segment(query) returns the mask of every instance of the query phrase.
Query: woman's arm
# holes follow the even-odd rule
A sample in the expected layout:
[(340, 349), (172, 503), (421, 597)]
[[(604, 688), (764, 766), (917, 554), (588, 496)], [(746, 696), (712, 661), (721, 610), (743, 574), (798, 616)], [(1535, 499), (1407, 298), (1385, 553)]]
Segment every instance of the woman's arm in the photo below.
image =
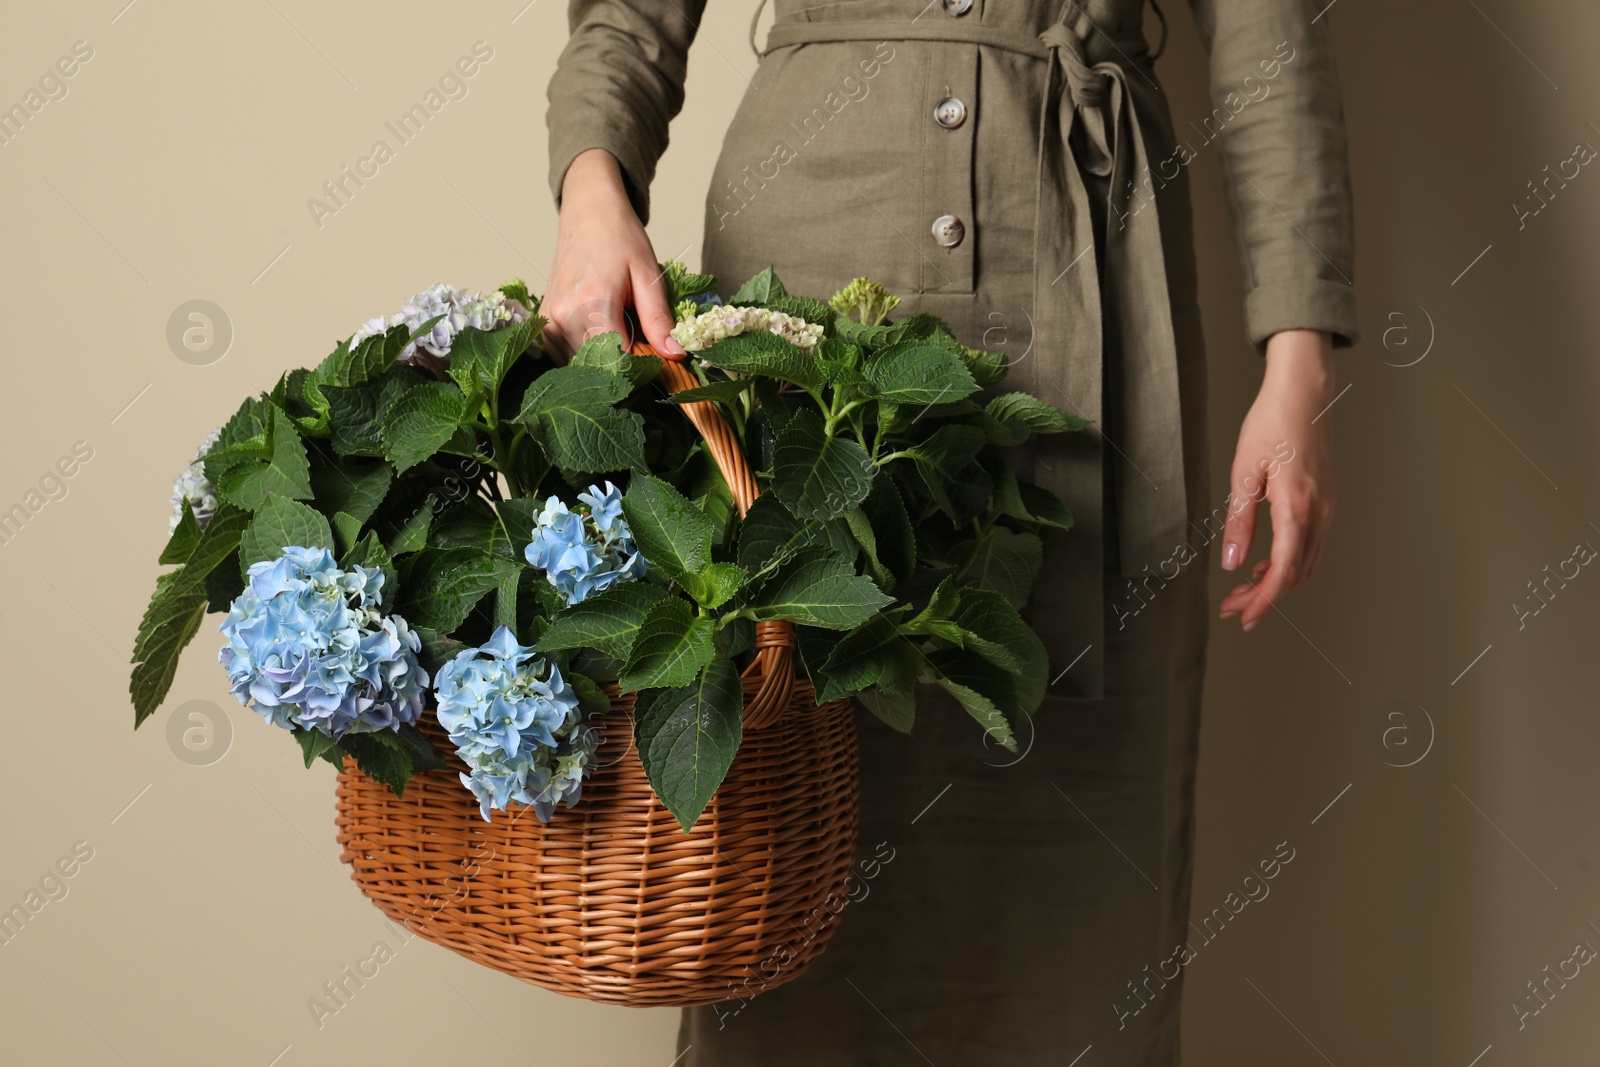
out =
[(1204, 124), (1220, 144), (1229, 203), (1246, 276), (1246, 338), (1266, 359), (1261, 389), (1242, 426), (1231, 470), (1229, 508), (1222, 563), (1225, 570), (1238, 569), (1249, 554), (1262, 501), (1271, 509), (1273, 535), (1270, 553), (1222, 600), (1221, 617), (1239, 616), (1244, 630), (1252, 630), (1279, 596), (1310, 578), (1332, 516), (1334, 500), (1326, 407), (1334, 398), (1332, 350), (1351, 345), (1359, 336), (1353, 288), (1353, 211), (1341, 97), (1328, 34), (1327, 14), (1300, 0), (1191, 0), (1200, 34), (1210, 54), (1211, 113)]
[(658, 160), (668, 144), (668, 125), (682, 108), (688, 53), (706, 0), (569, 0), (569, 38), (548, 87), (550, 188), (562, 215), (556, 255), (541, 311), (550, 322), (544, 337), (555, 349), (569, 351), (589, 334), (624, 329), (623, 309), (636, 308), (647, 340), (666, 354), (682, 354), (667, 332), (672, 324), (655, 255), (642, 225), (649, 220), (649, 188)]

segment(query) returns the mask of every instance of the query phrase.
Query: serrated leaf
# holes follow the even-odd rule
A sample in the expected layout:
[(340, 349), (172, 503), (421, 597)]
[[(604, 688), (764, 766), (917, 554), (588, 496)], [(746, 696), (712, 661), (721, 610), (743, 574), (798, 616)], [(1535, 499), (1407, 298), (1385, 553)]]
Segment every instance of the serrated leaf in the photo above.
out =
[(868, 577), (857, 574), (849, 561), (819, 549), (809, 549), (789, 564), (765, 585), (749, 607), (750, 614), (758, 620), (781, 619), (832, 629), (851, 629), (861, 624), (892, 602), (892, 598), (884, 595)]
[(729, 304), (763, 304), (788, 294), (786, 290), (774, 272), (772, 267), (768, 266), (740, 286), (729, 300)]
[(541, 323), (535, 316), (520, 322), (486, 331), (470, 326), (465, 327), (452, 338), (449, 373), (464, 394), (485, 397), (497, 397), (500, 386), (510, 368), (529, 348)]
[(388, 730), (370, 733), (345, 734), (339, 743), (343, 750), (355, 758), (361, 771), (377, 782), (390, 787), (397, 797), (402, 797), (413, 771), (411, 760), (396, 738)]
[(958, 526), (965, 525), (988, 506), (993, 490), (989, 476), (975, 460), (986, 442), (982, 431), (975, 427), (959, 424), (947, 424), (940, 427), (927, 438), (903, 449), (913, 460), (936, 505)]
[(871, 687), (883, 684), (893, 687), (908, 677), (914, 681), (919, 659), (916, 649), (899, 634), (893, 622), (883, 615), (876, 615), (838, 639), (819, 669), (810, 672), (818, 704), (857, 694)]
[(433, 516), (431, 501), (426, 503), (404, 523), (389, 545), (391, 556), (397, 556), (418, 551), (425, 547)]
[(841, 436), (827, 437), (821, 420), (813, 410), (801, 410), (791, 417), (775, 441), (772, 491), (797, 518), (826, 520), (836, 518), (862, 502), (869, 492), (877, 469), (871, 458), (857, 442)]
[(638, 752), (654, 791), (687, 834), (724, 779), (742, 740), (743, 693), (736, 668), (728, 659), (715, 659), (688, 686), (640, 692), (635, 708), (635, 738)]
[(336, 550), (328, 519), (312, 508), (292, 500), (276, 497), (270, 500), (257, 512), (244, 533), (239, 546), (241, 567), (246, 570), (254, 562), (279, 559), (285, 546), (318, 547)]
[(998, 440), (994, 443), (1010, 445), (1018, 443), (1027, 436), (1027, 432), (1050, 434), (1083, 430), (1092, 425), (1091, 421), (1080, 416), (1063, 411), (1026, 392), (1010, 392), (995, 397), (986, 404), (984, 412), (994, 422), (1027, 431), (1018, 436), (1015, 428), (1007, 439)]
[(398, 472), (402, 473), (431, 457), (454, 438), (466, 418), (464, 397), (455, 387), (444, 383), (430, 383), (410, 387), (390, 401), (379, 416), (384, 452)]
[(364, 462), (341, 459), (324, 459), (319, 452), (318, 461), (313, 464), (310, 479), (314, 493), (313, 504), (325, 514), (345, 513), (359, 525), (365, 523), (385, 500), (394, 480), (394, 472), (387, 462)]
[(777, 497), (769, 493), (756, 499), (746, 514), (739, 529), (737, 560), (740, 566), (752, 573), (773, 569), (785, 562), (802, 549), (820, 543), (820, 526), (816, 522), (802, 523), (793, 516)]
[(998, 706), (986, 696), (974, 689), (942, 675), (937, 675), (934, 680), (955, 698), (984, 729), (990, 737), (1009, 751), (1016, 753), (1018, 746), (1010, 724)]
[(1029, 533), (1020, 534), (997, 526), (988, 533), (970, 562), (963, 571), (963, 581), (999, 593), (1020, 610), (1026, 603), (1043, 564), (1043, 546), (1039, 536)]
[(342, 750), (338, 742), (330, 736), (319, 731), (299, 729), (294, 731), (294, 736), (301, 749), (305, 767), (309, 769), (316, 759), (321, 758), (333, 765), (342, 768)]
[(723, 605), (743, 587), (749, 576), (745, 569), (733, 563), (713, 562), (698, 572), (686, 575), (681, 584), (695, 601), (708, 609), (714, 609)]
[(914, 689), (896, 690), (875, 687), (855, 695), (854, 699), (893, 729), (910, 735), (914, 727), (916, 704)]
[(379, 417), (381, 406), (381, 387), (376, 383), (365, 383), (349, 387), (322, 386), (321, 391), (329, 407), (329, 426), (333, 451), (341, 455), (383, 456), (384, 452)]
[(665, 481), (654, 476), (640, 473), (635, 475), (623, 497), (622, 508), (636, 545), (647, 560), (670, 578), (680, 581), (702, 570), (710, 561), (714, 525), (696, 506)]
[(708, 384), (672, 393), (662, 398), (665, 402), (679, 405), (703, 401), (729, 402), (753, 388), (758, 379), (749, 377), (715, 380)]
[(898, 581), (908, 581), (917, 564), (915, 537), (906, 506), (888, 470), (880, 470), (868, 495), (861, 505), (872, 525), (880, 561), (895, 575)]
[(626, 661), (640, 627), (651, 608), (670, 596), (660, 587), (638, 582), (623, 582), (572, 605), (555, 616), (550, 626), (535, 644), (536, 650), (545, 651), (578, 648), (593, 648), (617, 660)]
[(517, 570), (518, 564), (501, 556), (487, 555), (480, 549), (430, 549), (417, 555), (407, 575), (402, 614), (412, 626), (432, 628), (447, 634), (457, 629), (480, 600), (498, 585), (502, 577)]
[(189, 591), (177, 583), (160, 583), (141, 621), (133, 656), (134, 665), (130, 681), (130, 694), (135, 710), (135, 728), (160, 706), (170, 688), (182, 650), (195, 636), (208, 605), (205, 593)]
[(703, 363), (732, 372), (760, 375), (792, 383), (810, 391), (820, 390), (824, 382), (817, 356), (766, 330), (736, 335), (717, 342), (696, 354)]
[(545, 372), (529, 386), (515, 421), (530, 428), (554, 465), (575, 473), (586, 474), (645, 467), (643, 419), (638, 413), (613, 407), (631, 392), (630, 383), (623, 376), (590, 366), (567, 366)]
[(896, 403), (926, 405), (946, 403), (959, 400), (977, 391), (978, 387), (964, 361), (957, 355), (940, 346), (922, 341), (909, 341), (892, 345), (868, 356), (863, 362), (862, 371), (880, 398)]
[(190, 502), (186, 499), (183, 503), (180, 521), (170, 536), (158, 559), (159, 564), (181, 564), (187, 561), (194, 548), (199, 542), (201, 535), (200, 527), (193, 514)]
[(624, 691), (684, 686), (694, 680), (715, 654), (713, 635), (715, 625), (713, 619), (697, 615), (689, 603), (681, 598), (667, 596), (650, 608), (639, 628), (619, 680)]
[(632, 355), (624, 350), (620, 335), (613, 331), (588, 338), (582, 343), (569, 361), (569, 365), (588, 367), (624, 376), (635, 388), (652, 380), (659, 372), (663, 361), (659, 357)]
[(297, 500), (311, 499), (313, 493), (309, 478), (310, 468), (304, 444), (292, 420), (279, 408), (271, 407), (271, 443), (272, 455), (270, 461), (252, 460), (228, 468), (216, 483), (219, 495), (239, 507), (254, 511), (272, 497), (286, 497)]
[(340, 551), (348, 551), (360, 536), (361, 530), (361, 521), (344, 512), (335, 512), (331, 522), (332, 528)]
[(413, 774), (446, 768), (447, 763), (443, 756), (422, 731), (414, 724), (405, 723), (399, 726), (393, 733), (411, 763)]

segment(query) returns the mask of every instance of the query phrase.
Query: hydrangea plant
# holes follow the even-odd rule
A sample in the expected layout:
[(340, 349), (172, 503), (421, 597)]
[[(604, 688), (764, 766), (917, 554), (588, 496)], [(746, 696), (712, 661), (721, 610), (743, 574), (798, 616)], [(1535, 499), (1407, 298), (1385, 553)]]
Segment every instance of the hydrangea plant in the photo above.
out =
[[(166, 565), (136, 637), (131, 691), (138, 723), (164, 700), (183, 649), (209, 612), (225, 612), (223, 659), (236, 695), (298, 739), (305, 761), (354, 759), (361, 770), (400, 791), (413, 773), (453, 767), (485, 816), (530, 809), (542, 820), (578, 800), (601, 736), (631, 719), (634, 748), (660, 800), (689, 830), (721, 783), (742, 742), (742, 669), (751, 661), (756, 622), (786, 619), (798, 634), (797, 670), (819, 703), (852, 697), (898, 731), (913, 729), (918, 684), (942, 686), (997, 743), (1014, 748), (1013, 726), (1042, 702), (1047, 674), (1043, 645), (1021, 615), (1042, 560), (1042, 530), (1072, 525), (1065, 503), (1014, 476), (1004, 452), (1035, 434), (1077, 431), (1087, 424), (1026, 393), (1002, 390), (1003, 357), (962, 344), (939, 319), (923, 313), (890, 320), (899, 300), (871, 280), (856, 278), (826, 302), (789, 294), (770, 268), (723, 297), (712, 278), (668, 262), (662, 275), (697, 387), (670, 396), (653, 382), (661, 361), (629, 354), (615, 333), (588, 339), (564, 362), (542, 352), (537, 299), (517, 280), (486, 296), (434, 285), (343, 341), (316, 367), (287, 372), (270, 391), (246, 400), (197, 458), (160, 562)], [(677, 404), (714, 403), (742, 442), (761, 495), (742, 516), (714, 460)], [(621, 694), (633, 694), (630, 716), (613, 708)]]

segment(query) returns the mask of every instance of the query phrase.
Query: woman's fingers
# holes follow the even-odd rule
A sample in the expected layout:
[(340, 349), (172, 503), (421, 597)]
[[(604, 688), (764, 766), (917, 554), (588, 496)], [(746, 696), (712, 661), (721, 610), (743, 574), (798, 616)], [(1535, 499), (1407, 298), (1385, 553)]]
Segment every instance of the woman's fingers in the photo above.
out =
[(660, 271), (653, 262), (634, 261), (630, 267), (634, 305), (645, 340), (661, 355), (670, 359), (682, 359), (687, 353), (670, 332), (675, 324), (675, 317), (666, 304), (665, 288)]
[(1227, 506), (1228, 512), (1224, 530), (1224, 543), (1221, 565), (1226, 572), (1237, 569), (1248, 555), (1253, 542), (1259, 507), (1263, 494), (1263, 485), (1255, 473), (1254, 458), (1245, 459), (1245, 449), (1242, 442), (1235, 459), (1231, 475), (1231, 490)]

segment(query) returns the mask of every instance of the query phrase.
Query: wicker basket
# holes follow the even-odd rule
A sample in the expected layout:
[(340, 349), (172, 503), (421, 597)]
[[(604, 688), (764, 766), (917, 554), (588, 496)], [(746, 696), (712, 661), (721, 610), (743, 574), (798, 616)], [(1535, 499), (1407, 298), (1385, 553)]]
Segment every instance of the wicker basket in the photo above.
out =
[[(477, 962), (562, 994), (630, 1006), (682, 1006), (745, 998), (795, 978), (822, 952), (832, 934), (855, 851), (859, 801), (853, 716), (848, 700), (816, 706), (810, 684), (793, 676), (794, 633), (786, 622), (757, 624), (756, 656), (744, 673), (744, 740), (725, 780), (688, 835), (654, 795), (632, 742), (632, 698), (613, 693), (613, 711), (603, 720), (600, 760), (575, 809), (560, 808), (546, 825), (521, 806), (486, 823), (454, 768), (415, 776), (402, 799), (359, 772), (348, 756), (338, 779), (336, 823), (343, 856), (358, 887), (394, 921)], [(713, 404), (701, 402), (683, 406), (707, 442), (742, 514), (758, 491), (735, 437)], [(699, 384), (683, 365), (666, 360), (659, 381), (673, 392)], [(445, 735), (429, 713), (422, 727), (447, 754)]]

